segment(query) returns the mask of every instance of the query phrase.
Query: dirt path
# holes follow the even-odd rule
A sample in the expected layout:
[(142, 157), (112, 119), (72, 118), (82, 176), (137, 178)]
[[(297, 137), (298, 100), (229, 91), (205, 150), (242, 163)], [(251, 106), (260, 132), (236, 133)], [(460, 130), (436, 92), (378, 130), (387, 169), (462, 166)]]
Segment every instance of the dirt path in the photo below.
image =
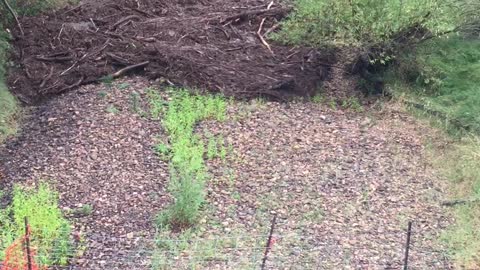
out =
[[(401, 265), (407, 220), (414, 220), (414, 247), (411, 261), (412, 269), (443, 269), (447, 267), (439, 246), (434, 240), (449, 221), (439, 203), (442, 197), (442, 186), (430, 173), (424, 155), (422, 143), (429, 131), (401, 112), (392, 111), (363, 113), (346, 112), (315, 103), (265, 103), (252, 101), (235, 103), (229, 107), (229, 120), (223, 123), (204, 122), (198, 128), (199, 134), (209, 133), (223, 136), (233, 149), (225, 160), (217, 159), (207, 162), (212, 175), (208, 188), (208, 205), (200, 236), (219, 235), (232, 232), (255, 236), (265, 232), (273, 213), (279, 214), (276, 236), (283, 241), (272, 255), (270, 265), (272, 269), (285, 269), (291, 266), (295, 269), (398, 269)], [(144, 91), (150, 84), (139, 77), (112, 84), (90, 85), (58, 97), (33, 110), (18, 137), (10, 140), (0, 150), (0, 167), (5, 176), (0, 183), (0, 187), (9, 187), (13, 183), (34, 183), (42, 179), (53, 182), (61, 194), (61, 205), (66, 210), (91, 205), (94, 210), (91, 215), (69, 218), (75, 223), (76, 231), (86, 235), (88, 246), (85, 255), (76, 262), (78, 269), (101, 269), (133, 253), (143, 239), (154, 239), (152, 218), (169, 200), (166, 185), (168, 178), (168, 164), (156, 157), (151, 149), (161, 132), (160, 123), (146, 116)], [(124, 269), (146, 269), (140, 262), (128, 259), (136, 266), (128, 265)], [(144, 100), (137, 104), (134, 91)]]

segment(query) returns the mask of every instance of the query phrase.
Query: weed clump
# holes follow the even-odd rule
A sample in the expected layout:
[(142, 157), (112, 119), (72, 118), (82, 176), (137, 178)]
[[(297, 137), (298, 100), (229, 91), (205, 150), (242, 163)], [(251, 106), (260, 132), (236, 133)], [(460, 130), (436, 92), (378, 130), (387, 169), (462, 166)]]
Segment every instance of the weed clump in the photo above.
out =
[(195, 125), (202, 120), (213, 119), (220, 121), (225, 120), (226, 110), (226, 102), (222, 97), (211, 95), (194, 95), (183, 89), (170, 89), (173, 96), (165, 111), (163, 108), (166, 102), (155, 92), (149, 94), (152, 115), (157, 119), (164, 110), (164, 116), (162, 124), (169, 137), (170, 146), (161, 143), (154, 148), (162, 155), (170, 157), (170, 173), (169, 190), (174, 199), (174, 203), (168, 208), (158, 215), (157, 221), (160, 226), (170, 225), (182, 228), (193, 225), (198, 218), (200, 209), (205, 199), (204, 187), (207, 176), (204, 160), (205, 149), (204, 144), (200, 137), (194, 133)]
[(6, 249), (15, 241), (22, 238), (25, 234), (24, 218), (27, 217), (31, 232), (31, 247), (36, 250), (37, 264), (46, 266), (51, 265), (66, 265), (71, 253), (71, 247), (69, 239), (70, 233), (70, 225), (63, 215), (58, 205), (58, 194), (45, 183), (41, 183), (37, 189), (29, 189), (15, 186), (13, 190), (13, 198), (11, 204), (4, 209), (0, 209), (0, 242), (0, 259), (4, 260)]

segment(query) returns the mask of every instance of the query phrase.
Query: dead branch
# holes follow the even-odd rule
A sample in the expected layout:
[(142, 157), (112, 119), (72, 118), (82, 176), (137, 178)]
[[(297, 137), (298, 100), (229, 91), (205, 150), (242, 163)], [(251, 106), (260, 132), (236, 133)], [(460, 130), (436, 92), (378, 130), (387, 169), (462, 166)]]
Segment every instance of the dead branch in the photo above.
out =
[(67, 56), (51, 57), (35, 56), (36, 59), (41, 61), (52, 62), (64, 62), (73, 60), (73, 56)]
[(131, 71), (131, 70), (146, 66), (147, 65), (151, 62), (150, 61), (147, 61), (128, 66), (110, 75), (109, 77), (113, 78), (117, 78), (122, 76), (129, 71)]
[[(273, 52), (270, 46), (266, 41), (261, 33), (263, 27), (264, 21), (265, 23), (266, 18), (263, 18), (260, 24), (259, 28), (257, 32), (257, 35), (264, 46), (273, 54)], [(270, 9), (274, 2), (272, 1), (271, 1), (267, 8), (267, 10), (271, 10)]]
[(133, 64), (132, 63), (125, 59), (112, 53), (108, 52), (106, 52), (105, 55), (112, 59), (116, 62), (122, 65), (128, 66)]
[(266, 36), (280, 27), (280, 25), (282, 24), (278, 23), (274, 25), (266, 31), (263, 35), (264, 36)]
[(14, 18), (19, 29), (23, 38), (24, 35), (24, 32), (21, 24), (16, 13), (10, 5), (7, 0), (3, 0), (3, 2), (6, 7), (12, 15)]
[(128, 16), (127, 16), (121, 19), (114, 24), (110, 27), (110, 30), (115, 30), (117, 27), (125, 22), (126, 22), (130, 20), (140, 20), (141, 18), (139, 16), (135, 15), (130, 15)]
[(80, 85), (83, 81), (84, 80), (84, 76), (82, 76), (78, 81), (73, 84), (66, 87), (62, 89), (57, 92), (58, 94), (69, 90), (78, 86), (80, 86)]
[(262, 15), (269, 16), (284, 15), (291, 11), (293, 9), (290, 7), (279, 7), (281, 8), (267, 9), (253, 10), (244, 12), (231, 16), (228, 17), (222, 20), (220, 23), (223, 24), (229, 21), (234, 21), (239, 19), (243, 19), (247, 18), (251, 16), (255, 16)]
[(39, 86), (39, 88), (43, 88), (45, 85), (51, 78), (53, 74), (54, 68), (52, 65), (49, 72), (50, 73), (46, 75), (48, 76), (44, 76), (46, 77), (44, 78)]

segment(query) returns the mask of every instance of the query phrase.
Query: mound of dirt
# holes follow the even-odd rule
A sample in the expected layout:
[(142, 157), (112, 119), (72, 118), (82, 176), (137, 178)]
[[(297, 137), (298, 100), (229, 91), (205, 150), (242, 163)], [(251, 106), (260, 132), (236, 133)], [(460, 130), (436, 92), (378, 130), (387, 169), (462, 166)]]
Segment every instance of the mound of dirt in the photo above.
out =
[(329, 74), (329, 65), (334, 61), (332, 52), (322, 52), (306, 47), (290, 47), (265, 43), (264, 36), (278, 27), (278, 22), (292, 9), (275, 2), (270, 3), (256, 0), (239, 1), (211, 0), (194, 1), (186, 0), (111, 0), (97, 1), (87, 0), (78, 5), (40, 16), (20, 18), (25, 33), (24, 37), (15, 31), (13, 60), (20, 64), (10, 71), (9, 83), (12, 90), (22, 101), (29, 103), (37, 101), (43, 97), (64, 92), (81, 85), (122, 76), (131, 72), (143, 73), (150, 79), (157, 79), (172, 84), (224, 93), (229, 96), (246, 97), (265, 95), (282, 99), (292, 95), (311, 95)]

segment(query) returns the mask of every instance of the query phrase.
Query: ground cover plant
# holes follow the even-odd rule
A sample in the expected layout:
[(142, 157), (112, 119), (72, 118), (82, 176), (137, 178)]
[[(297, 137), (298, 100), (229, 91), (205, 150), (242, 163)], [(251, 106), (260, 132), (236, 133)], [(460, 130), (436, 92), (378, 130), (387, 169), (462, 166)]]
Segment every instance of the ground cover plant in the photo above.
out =
[[(7, 249), (16, 241), (22, 238), (25, 234), (25, 224), (24, 218), (27, 217), (31, 232), (31, 245), (36, 254), (37, 264), (46, 266), (51, 265), (65, 265), (70, 257), (71, 253), (70, 236), (70, 226), (68, 222), (64, 217), (58, 205), (58, 194), (47, 184), (41, 183), (37, 189), (14, 186), (11, 204), (5, 208), (0, 210), (0, 260), (5, 259)], [(19, 258), (24, 259), (23, 255)]]

